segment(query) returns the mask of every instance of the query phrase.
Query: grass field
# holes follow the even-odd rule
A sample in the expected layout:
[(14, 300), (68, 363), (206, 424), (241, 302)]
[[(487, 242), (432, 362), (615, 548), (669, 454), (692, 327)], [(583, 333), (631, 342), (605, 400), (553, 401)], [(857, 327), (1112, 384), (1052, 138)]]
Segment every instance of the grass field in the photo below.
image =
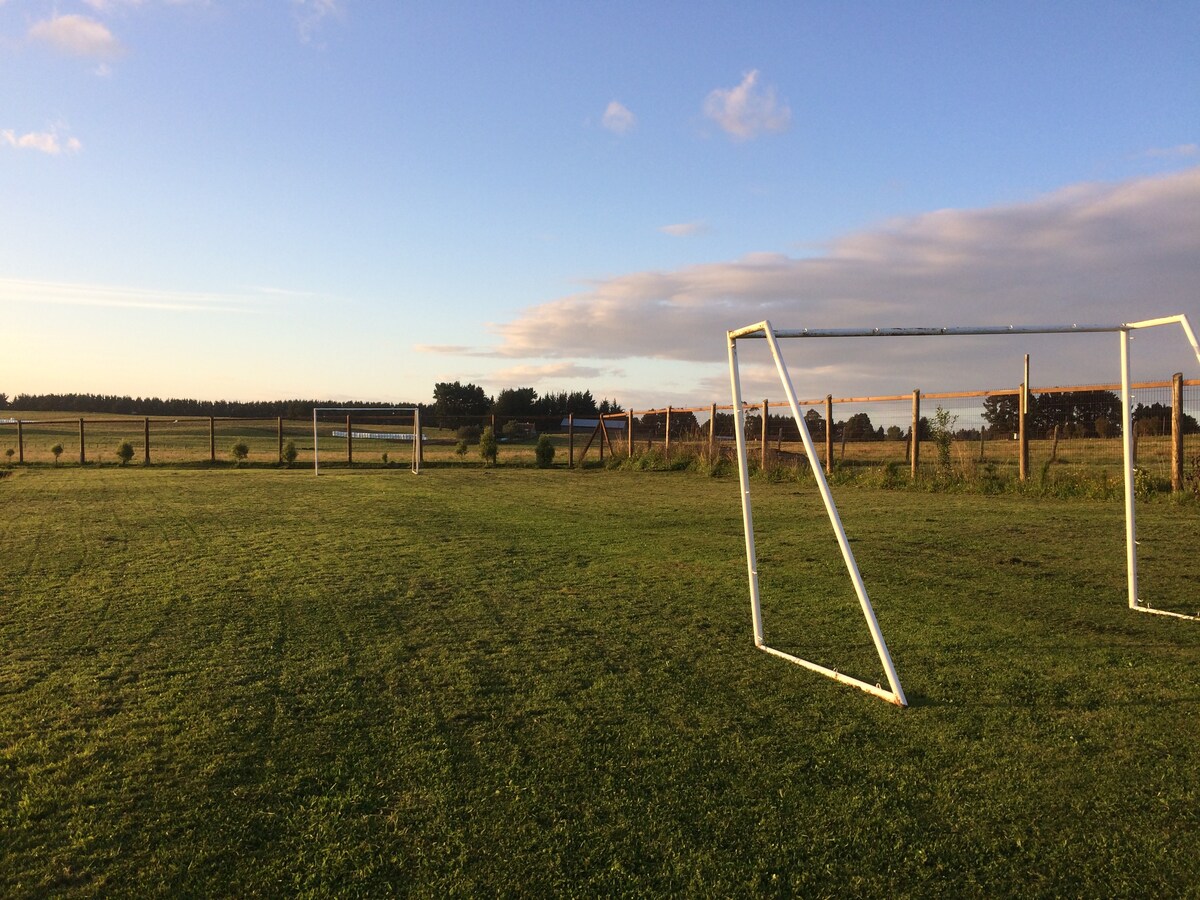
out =
[[(16, 469), (0, 486), (0, 895), (414, 895), (745, 896), (1195, 896), (1200, 877), (1200, 624), (1125, 610), (1120, 503), (839, 488), (843, 516), (912, 707), (903, 711), (753, 650), (735, 480), (686, 473), (451, 469), (336, 472), (75, 467)], [(754, 484), (768, 641), (867, 679), (881, 676), (811, 483)], [(1198, 507), (1158, 499), (1141, 507), (1143, 596), (1164, 607), (1190, 611), (1200, 603)]]

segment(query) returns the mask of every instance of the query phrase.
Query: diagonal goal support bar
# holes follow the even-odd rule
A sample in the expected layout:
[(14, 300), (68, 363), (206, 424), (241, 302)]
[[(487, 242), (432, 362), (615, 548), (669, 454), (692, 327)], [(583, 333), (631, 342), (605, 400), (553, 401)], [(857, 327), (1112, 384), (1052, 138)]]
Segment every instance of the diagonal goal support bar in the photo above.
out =
[[(963, 327), (843, 329), (774, 329), (768, 320), (726, 332), (739, 464), (739, 479), (755, 646), (763, 651), (862, 690), (902, 707), (908, 704), (897, 675), (805, 421), (800, 412), (796, 393), (779, 348), (780, 338), (879, 337), (928, 337), (932, 336), (1112, 333), (1119, 334), (1122, 395), (1122, 425), (1128, 605), (1132, 610), (1193, 620), (1200, 617), (1151, 608), (1137, 597), (1136, 521), (1134, 504), (1132, 423), (1128, 345), (1130, 331), (1165, 325), (1179, 324), (1200, 363), (1200, 344), (1185, 314), (1114, 325), (983, 326)], [(889, 684), (889, 690), (770, 647), (765, 644), (751, 502), (745, 420), (736, 345), (742, 339), (766, 339), (814, 476), (866, 622)]]

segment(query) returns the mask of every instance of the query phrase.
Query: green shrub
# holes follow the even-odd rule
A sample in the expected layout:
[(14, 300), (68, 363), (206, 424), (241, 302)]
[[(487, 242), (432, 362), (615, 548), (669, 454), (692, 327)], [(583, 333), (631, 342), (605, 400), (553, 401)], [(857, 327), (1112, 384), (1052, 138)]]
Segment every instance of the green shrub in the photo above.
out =
[(542, 434), (539, 438), (536, 445), (535, 450), (536, 463), (538, 468), (548, 468), (552, 465), (555, 454), (555, 448), (550, 436), (546, 434)]
[(385, 467), (389, 466), (389, 456), (386, 451), (381, 454), (381, 462)]
[(293, 441), (288, 441), (284, 446), (281, 458), (289, 469), (298, 457), (298, 451)]
[(5, 452), (9, 466), (13, 465), (12, 464), (12, 458), (16, 451), (12, 448), (7, 448)]
[(461, 458), (465, 457), (469, 448), (468, 441), (465, 439), (460, 439), (455, 446), (455, 453)]
[(120, 461), (120, 465), (124, 466), (130, 462), (134, 455), (134, 448), (131, 442), (125, 441), (120, 444), (116, 451), (116, 455)]
[(248, 457), (249, 449), (248, 445), (243, 441), (237, 441), (231, 448), (230, 452), (235, 462), (240, 463), (244, 461)]
[(497, 463), (498, 449), (498, 443), (493, 429), (490, 426), (482, 430), (479, 441), (479, 447), (480, 455), (487, 466), (493, 466)]
[(57, 443), (50, 448), (51, 452), (54, 456), (55, 465), (58, 465), (60, 456), (64, 451), (64, 447), (61, 443)]

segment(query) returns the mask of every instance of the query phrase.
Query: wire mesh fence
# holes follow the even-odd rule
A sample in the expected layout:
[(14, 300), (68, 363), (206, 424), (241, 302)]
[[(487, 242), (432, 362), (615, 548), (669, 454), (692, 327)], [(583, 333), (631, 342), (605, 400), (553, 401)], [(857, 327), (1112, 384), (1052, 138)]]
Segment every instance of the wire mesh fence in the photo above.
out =
[[(311, 420), (274, 418), (105, 416), (96, 418), (27, 413), (0, 419), (0, 449), (7, 464), (97, 465), (204, 464), (310, 465), (319, 449), (321, 466), (406, 466), (416, 444), (425, 465), (479, 465), (479, 437), (490, 427), (497, 439), (499, 464), (534, 465), (539, 439), (553, 447), (553, 465), (588, 465), (613, 457), (733, 459), (736, 451), (735, 418), (731, 405), (714, 403), (707, 406), (545, 416), (439, 415), (435, 409), (422, 409), (420, 441), (416, 441), (413, 410), (322, 410)], [(800, 411), (823, 468), (903, 470), (917, 475), (947, 471), (1017, 476), (1025, 449), (1028, 473), (1069, 472), (1120, 474), (1122, 466), (1122, 408), (1118, 385), (1088, 385), (1031, 389), (1022, 437), (1019, 390), (802, 400)], [(1200, 482), (1200, 382), (1180, 380), (1134, 384), (1131, 399), (1136, 464), (1155, 479)], [(750, 456), (758, 464), (808, 466), (797, 423), (784, 401), (767, 400), (745, 404), (744, 424)]]

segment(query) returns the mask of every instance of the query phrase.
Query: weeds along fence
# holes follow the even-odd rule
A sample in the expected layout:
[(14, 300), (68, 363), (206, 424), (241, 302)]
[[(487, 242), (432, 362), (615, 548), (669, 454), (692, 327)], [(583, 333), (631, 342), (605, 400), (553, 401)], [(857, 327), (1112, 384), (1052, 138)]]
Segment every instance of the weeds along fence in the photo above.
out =
[[(1118, 384), (1032, 387), (1022, 405), (1023, 387), (986, 391), (808, 399), (799, 404), (822, 465), (828, 470), (855, 471), (898, 478), (953, 474), (1021, 480), (1068, 474), (1119, 481), (1122, 455), (1121, 404)], [(65, 417), (50, 412), (0, 420), (0, 464), (119, 465), (118, 447), (128, 442), (133, 451), (129, 464), (211, 465), (235, 463), (234, 446), (244, 445), (243, 464), (280, 465), (286, 449), (295, 449), (295, 465), (311, 465), (316, 437), (323, 466), (407, 466), (414, 441), (412, 415), (374, 414), (367, 410), (323, 414), (316, 424), (309, 419), (206, 417)], [(440, 415), (434, 410), (423, 410), (420, 447), (424, 466), (480, 465), (479, 438), (484, 428), (492, 427), (499, 441), (499, 465), (534, 465), (537, 439), (549, 435), (557, 468), (637, 459), (647, 465), (685, 465), (690, 458), (714, 463), (733, 458), (735, 441), (733, 407), (715, 403), (706, 406), (558, 416)], [(1150, 477), (1177, 490), (1200, 490), (1200, 380), (1174, 379), (1133, 384), (1136, 465)], [(761, 467), (807, 467), (799, 432), (786, 403), (769, 399), (745, 405), (746, 436), (753, 462)]]

